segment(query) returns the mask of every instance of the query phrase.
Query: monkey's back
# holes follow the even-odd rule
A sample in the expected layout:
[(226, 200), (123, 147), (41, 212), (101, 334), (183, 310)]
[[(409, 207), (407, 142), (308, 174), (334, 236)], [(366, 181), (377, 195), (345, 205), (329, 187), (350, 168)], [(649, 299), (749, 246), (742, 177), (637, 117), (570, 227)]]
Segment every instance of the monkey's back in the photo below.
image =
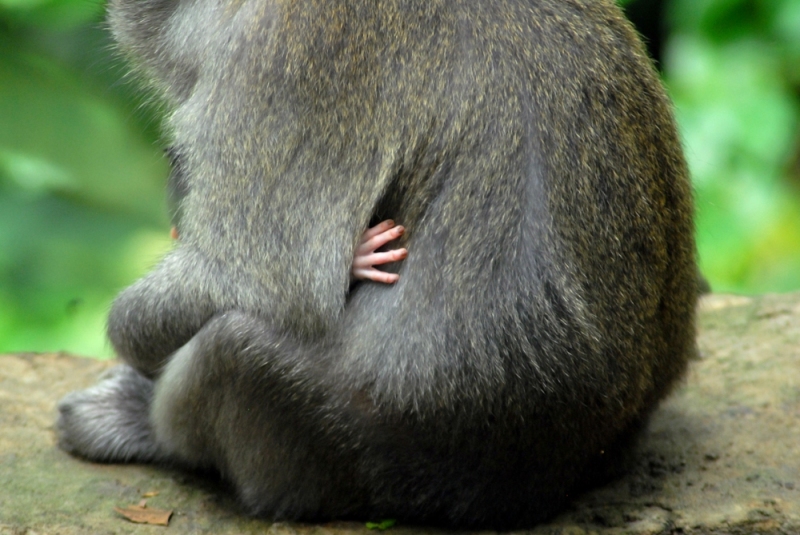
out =
[(400, 123), (404, 132), (421, 128), (432, 133), (421, 146), (407, 148), (374, 212), (407, 225), (409, 256), (399, 268), (400, 281), (390, 288), (367, 284), (354, 290), (344, 314), (345, 356), (338, 365), (347, 383), (370, 395), (387, 423), (382, 429), (386, 449), (364, 463), (364, 474), (378, 474), (371, 484), (376, 490), (391, 477), (391, 491), (376, 496), (387, 512), (406, 502), (410, 517), (422, 510), (440, 520), (515, 525), (541, 519), (557, 509), (572, 489), (604, 457), (618, 456), (627, 439), (682, 374), (694, 347), (695, 266), (690, 185), (668, 100), (638, 39), (616, 8), (604, 2), (549, 2), (449, 3), (454, 25), (437, 35), (446, 60), (403, 86), (408, 104), (402, 113), (378, 120), (382, 124)]
[[(679, 378), (694, 350), (695, 267), (690, 186), (669, 103), (639, 40), (616, 6), (607, 0), (456, 0), (334, 1), (200, 0), (193, 2), (115, 0), (111, 11), (118, 38), (157, 77), (176, 106), (169, 124), (191, 177), (183, 207), (182, 247), (193, 248), (251, 282), (220, 308), (250, 312), (318, 353), (297, 359), (297, 372), (325, 402), (304, 413), (314, 424), (300, 426), (326, 455), (306, 460), (332, 480), (301, 514), (308, 516), (379, 515), (460, 525), (523, 526), (552, 515), (598, 457), (615, 455), (619, 440), (636, 428)], [(409, 257), (398, 266), (400, 281), (392, 286), (363, 283), (348, 291), (349, 265), (357, 240), (371, 219), (390, 217), (405, 225)], [(183, 28), (180, 51), (169, 53), (167, 28)], [(224, 439), (221, 448), (238, 451), (236, 436)], [(247, 503), (265, 514), (256, 492)], [(255, 469), (250, 478), (272, 477)]]

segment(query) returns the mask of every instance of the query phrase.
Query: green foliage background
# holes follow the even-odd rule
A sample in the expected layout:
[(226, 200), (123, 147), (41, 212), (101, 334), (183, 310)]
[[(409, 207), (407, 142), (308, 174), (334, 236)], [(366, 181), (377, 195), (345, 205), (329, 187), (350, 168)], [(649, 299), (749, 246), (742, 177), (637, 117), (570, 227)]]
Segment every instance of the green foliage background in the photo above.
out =
[[(126, 80), (124, 63), (115, 58), (102, 22), (103, 3), (93, 0), (0, 0), (0, 352), (65, 350), (95, 356), (111, 356), (104, 338), (105, 315), (114, 295), (146, 271), (170, 247), (164, 194), (167, 166), (159, 144), (157, 109), (143, 101), (135, 84)], [(800, 290), (800, 0), (627, 0), (625, 8), (655, 19), (659, 34), (657, 52), (664, 78), (674, 100), (695, 184), (701, 268), (715, 290), (751, 293)]]

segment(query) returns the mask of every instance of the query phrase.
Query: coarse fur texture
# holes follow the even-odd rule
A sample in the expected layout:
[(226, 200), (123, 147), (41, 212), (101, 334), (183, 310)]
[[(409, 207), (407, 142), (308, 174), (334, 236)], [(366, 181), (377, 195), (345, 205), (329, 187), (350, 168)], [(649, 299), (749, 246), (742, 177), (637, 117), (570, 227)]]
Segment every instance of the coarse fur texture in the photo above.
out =
[[(153, 271), (117, 296), (109, 317), (109, 338), (126, 365), (95, 387), (66, 397), (60, 405), (60, 445), (78, 455), (98, 461), (166, 461), (218, 471), (232, 483), (249, 511), (275, 519), (394, 518), (407, 522), (500, 528), (532, 526), (558, 511), (604, 453), (612, 457), (681, 375), (695, 350), (694, 311), (697, 289), (690, 186), (669, 102), (634, 30), (609, 0), (110, 0), (110, 21), (118, 42), (172, 105), (167, 122), (176, 177), (170, 182), (181, 240)], [(394, 286), (366, 282), (350, 287), (350, 267), (357, 241), (369, 224), (389, 216), (404, 226), (409, 257), (392, 268), (402, 276)]]

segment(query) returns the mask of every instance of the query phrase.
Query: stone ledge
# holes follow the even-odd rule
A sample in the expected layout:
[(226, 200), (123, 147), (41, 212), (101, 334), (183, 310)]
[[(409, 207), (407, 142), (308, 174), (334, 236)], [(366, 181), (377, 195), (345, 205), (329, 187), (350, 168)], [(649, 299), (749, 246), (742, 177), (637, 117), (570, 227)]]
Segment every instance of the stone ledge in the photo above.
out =
[[(700, 359), (692, 363), (688, 378), (655, 414), (637, 450), (633, 469), (624, 478), (581, 497), (562, 515), (528, 533), (573, 535), (740, 534), (800, 534), (800, 293), (749, 298), (723, 295), (706, 296), (700, 303)], [(112, 363), (58, 354), (18, 354), (0, 356), (0, 535), (204, 533), (227, 534), (266, 533), (276, 535), (337, 535), (368, 531), (362, 523), (338, 523), (315, 525), (275, 523), (244, 517), (222, 487), (182, 473), (144, 466), (99, 465), (78, 461), (55, 448), (55, 404), (66, 392), (88, 386)], [(137, 504), (147, 492), (159, 492), (148, 499), (148, 506), (175, 511), (168, 528), (130, 523), (114, 512), (114, 507)], [(435, 531), (398, 525), (390, 530), (395, 535)]]

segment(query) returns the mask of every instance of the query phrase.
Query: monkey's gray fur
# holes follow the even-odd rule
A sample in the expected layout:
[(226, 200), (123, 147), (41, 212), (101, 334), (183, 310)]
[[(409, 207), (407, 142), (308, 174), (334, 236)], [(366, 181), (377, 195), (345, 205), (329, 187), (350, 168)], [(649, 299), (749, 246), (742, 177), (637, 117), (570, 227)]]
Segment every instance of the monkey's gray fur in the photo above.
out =
[[(179, 175), (179, 243), (152, 272), (119, 295), (109, 316), (109, 338), (126, 365), (97, 386), (63, 399), (59, 426), (63, 449), (99, 461), (156, 461), (217, 470), (231, 482), (249, 511), (276, 519), (383, 518), (455, 526), (526, 527), (556, 513), (604, 455), (612, 457), (678, 379), (694, 351), (694, 309), (697, 292), (690, 188), (670, 105), (635, 33), (611, 0), (110, 0), (110, 19), (117, 41), (172, 104), (167, 124)], [(350, 288), (350, 268), (356, 245), (370, 222), (389, 216), (404, 226), (408, 258), (394, 267), (402, 276), (394, 286), (365, 282)]]

